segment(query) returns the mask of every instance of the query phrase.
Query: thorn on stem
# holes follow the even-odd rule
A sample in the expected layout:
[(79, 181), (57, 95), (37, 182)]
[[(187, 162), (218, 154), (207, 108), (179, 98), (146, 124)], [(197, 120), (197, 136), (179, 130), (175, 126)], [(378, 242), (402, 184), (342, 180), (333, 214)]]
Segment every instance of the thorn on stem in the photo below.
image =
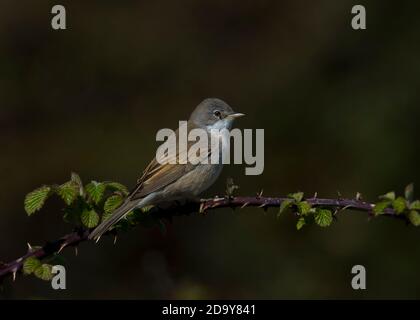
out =
[(62, 250), (66, 247), (67, 243), (65, 241), (60, 247), (58, 251), (57, 252), (58, 254), (61, 253)]
[(318, 195), (317, 191), (316, 193), (315, 191), (313, 198), (316, 199)]
[(264, 190), (262, 188), (261, 191), (258, 193), (257, 194), (256, 198), (258, 199), (262, 197), (263, 193)]
[(78, 246), (75, 246), (74, 249), (75, 256), (78, 256)]
[(205, 205), (206, 207), (205, 203), (206, 202), (202, 202), (200, 205), (199, 212), (200, 214), (204, 214), (205, 212), (205, 208), (206, 210)]
[(356, 200), (358, 200), (358, 201), (362, 199), (362, 194), (359, 192), (357, 192), (356, 195)]
[(340, 211), (344, 211), (352, 207), (351, 205), (348, 205), (340, 209)]
[(114, 239), (113, 244), (115, 245), (117, 241), (118, 236), (116, 235), (114, 235)]
[(30, 253), (33, 249), (29, 242), (27, 244), (28, 250)]
[(243, 204), (240, 208), (241, 209), (242, 209), (249, 205), (249, 202), (247, 202)]
[(15, 269), (12, 274), (13, 282), (16, 280), (16, 275), (17, 271)]

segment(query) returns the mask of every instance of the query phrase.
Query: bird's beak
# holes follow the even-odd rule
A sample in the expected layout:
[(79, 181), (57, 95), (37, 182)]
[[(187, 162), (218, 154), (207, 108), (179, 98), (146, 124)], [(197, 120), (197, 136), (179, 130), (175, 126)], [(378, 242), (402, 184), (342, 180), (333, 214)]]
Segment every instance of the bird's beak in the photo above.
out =
[(229, 115), (228, 116), (228, 117), (233, 119), (238, 118), (246, 115), (242, 113), (234, 113)]

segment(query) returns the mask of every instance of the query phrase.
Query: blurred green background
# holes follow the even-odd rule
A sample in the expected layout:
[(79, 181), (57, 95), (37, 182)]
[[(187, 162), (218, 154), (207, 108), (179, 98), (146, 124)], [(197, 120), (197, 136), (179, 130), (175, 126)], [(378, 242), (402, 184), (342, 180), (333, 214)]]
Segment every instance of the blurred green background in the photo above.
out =
[[(401, 191), (411, 181), (420, 187), (419, 162), (419, 116), (420, 32), (419, 3), (414, 1), (235, 1), (58, 1), (67, 8), (67, 31), (53, 31), (50, 25), (52, 1), (2, 0), (0, 6), (0, 204), (0, 260), (7, 261), (25, 253), (27, 241), (36, 246), (72, 230), (61, 219), (60, 200), (51, 200), (42, 212), (28, 218), (22, 208), (25, 193), (43, 184), (64, 182), (74, 170), (85, 180), (116, 180), (131, 186), (154, 155), (156, 130), (166, 127), (175, 128), (205, 97), (219, 97), (247, 116), (236, 123), (239, 128), (265, 128), (265, 170), (262, 176), (244, 176), (244, 166), (227, 166), (221, 178), (205, 195), (223, 194), (226, 177), (231, 176), (240, 186), (239, 194), (252, 195), (264, 187), (264, 195), (280, 196), (298, 190), (324, 197), (336, 197), (338, 189), (344, 197), (354, 197), (358, 190), (369, 201), (390, 190)], [(294, 219), (290, 214), (275, 220), (276, 209), (268, 212), (251, 208), (242, 211), (220, 210), (204, 216), (177, 217), (164, 236), (156, 229), (138, 228), (122, 236), (115, 247), (110, 238), (80, 246), (78, 258), (69, 249), (64, 253), (67, 263), (67, 290), (56, 291), (47, 283), (31, 277), (20, 277), (13, 285), (8, 278), (0, 292), (1, 298), (268, 298), (420, 298), (420, 267), (419, 230), (392, 219), (376, 219), (369, 222), (365, 214), (351, 211), (343, 214), (331, 228), (323, 229), (314, 225), (296, 232)], [(356, 4), (366, 5), (368, 30), (354, 31), (351, 27), (351, 7)], [(367, 291), (354, 291), (351, 287), (351, 267), (358, 263), (367, 268)]]

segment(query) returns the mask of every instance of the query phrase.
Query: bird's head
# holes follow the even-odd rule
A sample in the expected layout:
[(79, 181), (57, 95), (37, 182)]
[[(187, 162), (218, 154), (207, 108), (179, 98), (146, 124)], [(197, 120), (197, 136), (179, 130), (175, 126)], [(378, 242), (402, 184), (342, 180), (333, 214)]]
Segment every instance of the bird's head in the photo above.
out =
[(244, 114), (235, 112), (227, 103), (219, 99), (215, 98), (209, 98), (202, 101), (196, 108), (190, 116), (190, 120), (197, 126), (202, 128), (223, 129), (231, 129), (234, 119), (244, 116)]

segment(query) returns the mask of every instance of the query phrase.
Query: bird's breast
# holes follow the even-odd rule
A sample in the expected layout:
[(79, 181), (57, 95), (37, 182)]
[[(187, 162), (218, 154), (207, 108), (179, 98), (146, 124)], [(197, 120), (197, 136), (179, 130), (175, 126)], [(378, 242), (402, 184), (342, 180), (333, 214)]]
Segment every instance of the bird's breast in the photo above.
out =
[(211, 144), (212, 152), (218, 152), (219, 154), (219, 164), (223, 164), (227, 158), (230, 147), (229, 141), (230, 137), (229, 132), (226, 130), (222, 130), (220, 131), (214, 131), (210, 133)]

